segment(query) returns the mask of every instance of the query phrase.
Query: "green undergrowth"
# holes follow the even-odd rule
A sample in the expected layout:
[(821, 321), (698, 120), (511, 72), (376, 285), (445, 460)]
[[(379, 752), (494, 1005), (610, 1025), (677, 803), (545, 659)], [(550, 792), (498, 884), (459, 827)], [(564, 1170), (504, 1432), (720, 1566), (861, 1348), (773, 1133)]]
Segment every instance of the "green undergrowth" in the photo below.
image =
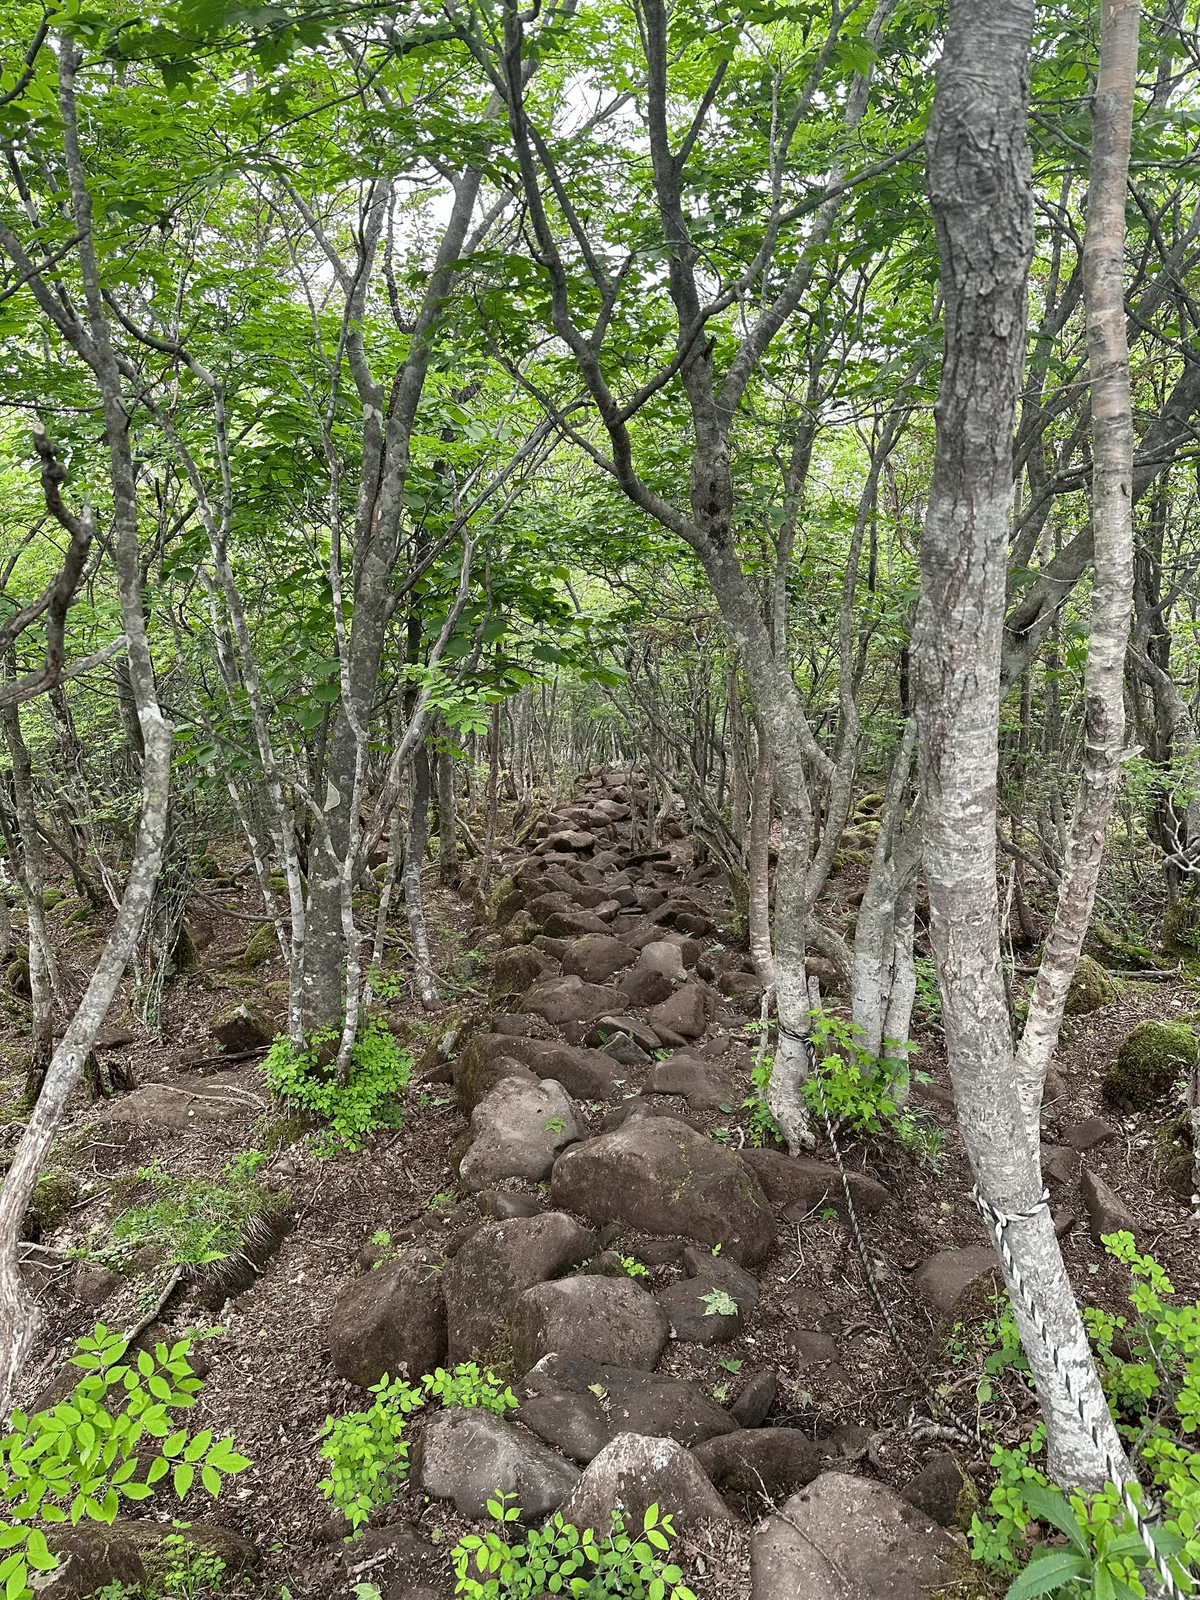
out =
[(404, 1120), (400, 1099), (409, 1083), (413, 1065), (411, 1053), (400, 1047), (382, 1019), (368, 1015), (360, 1024), (353, 1049), (347, 1082), (340, 1082), (333, 1059), (338, 1034), (331, 1030), (313, 1034), (304, 1050), (296, 1051), (286, 1037), (277, 1038), (265, 1058), (264, 1068), (270, 1093), (291, 1108), (318, 1116), (327, 1126), (329, 1133), (353, 1151), (367, 1134), (382, 1127), (399, 1128)]
[[(1200, 1452), (1195, 1445), (1200, 1422), (1200, 1304), (1175, 1304), (1173, 1284), (1152, 1256), (1139, 1254), (1132, 1235), (1122, 1232), (1104, 1237), (1107, 1252), (1131, 1270), (1130, 1315), (1115, 1315), (1090, 1307), (1083, 1312), (1110, 1407), (1139, 1479), (1132, 1492), (1149, 1515), (1154, 1507), (1154, 1540), (1186, 1593), (1193, 1593), (1200, 1564)], [(1070, 1600), (1140, 1600), (1156, 1590), (1147, 1578), (1148, 1555), (1127, 1514), (1114, 1483), (1094, 1495), (1066, 1494), (1052, 1484), (1042, 1466), (1045, 1432), (1039, 1424), (1030, 1438), (1014, 1449), (997, 1448), (991, 1457), (998, 1477), (985, 1509), (971, 1522), (972, 1555), (988, 1573), (1011, 1579), (1006, 1600), (1033, 1600), (1041, 1595)], [(1011, 1370), (1028, 1372), (1010, 1313), (1004, 1313), (992, 1328), (994, 1348), (984, 1363), (982, 1405), (992, 1398), (990, 1386)]]
[(435, 1399), (444, 1405), (482, 1409), (499, 1416), (518, 1406), (517, 1397), (492, 1371), (469, 1362), (456, 1366), (451, 1373), (441, 1367), (414, 1383), (385, 1376), (368, 1391), (376, 1398), (368, 1409), (327, 1418), (322, 1431), (321, 1455), (329, 1465), (329, 1475), (319, 1485), (328, 1500), (333, 1500), (356, 1534), (374, 1512), (391, 1503), (407, 1478), (409, 1446), (404, 1436), (410, 1415)]

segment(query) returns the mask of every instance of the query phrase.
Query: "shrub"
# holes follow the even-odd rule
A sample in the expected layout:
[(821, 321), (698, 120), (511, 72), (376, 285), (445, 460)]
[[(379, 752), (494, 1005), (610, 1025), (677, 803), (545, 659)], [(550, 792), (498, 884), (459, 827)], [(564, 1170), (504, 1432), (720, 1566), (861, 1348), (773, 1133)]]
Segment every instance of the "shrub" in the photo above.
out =
[(451, 1374), (440, 1368), (422, 1378), (422, 1385), (427, 1394), (441, 1400), (444, 1405), (483, 1409), (497, 1415), (503, 1415), (506, 1410), (515, 1409), (519, 1403), (511, 1388), (503, 1384), (491, 1370), (481, 1370), (474, 1362), (457, 1365)]
[[(132, 1354), (123, 1339), (98, 1322), (91, 1337), (80, 1338), (70, 1363), (84, 1371), (69, 1400), (31, 1416), (19, 1410), (12, 1412), (11, 1432), (0, 1441), (0, 1491), (6, 1504), (6, 1520), (0, 1523), (0, 1580), (7, 1600), (29, 1600), (29, 1569), (45, 1573), (58, 1566), (39, 1524), (77, 1523), (83, 1518), (111, 1525), (123, 1499), (137, 1502), (150, 1498), (157, 1483), (171, 1473), (174, 1491), (183, 1500), (197, 1479), (211, 1497), (219, 1495), (224, 1476), (239, 1473), (251, 1463), (234, 1451), (232, 1436), (215, 1440), (210, 1428), (191, 1435), (186, 1427), (174, 1427), (170, 1412), (191, 1408), (204, 1381), (194, 1375), (187, 1358), (191, 1342), (188, 1338)], [(120, 1404), (110, 1409), (106, 1402), (114, 1389)], [(148, 1441), (159, 1441), (151, 1460)]]
[[(682, 1568), (665, 1560), (675, 1533), (670, 1516), (660, 1516), (657, 1504), (645, 1512), (641, 1537), (633, 1540), (626, 1532), (619, 1512), (613, 1511), (612, 1531), (602, 1538), (591, 1528), (579, 1530), (557, 1514), (545, 1528), (526, 1531), (523, 1543), (512, 1544), (496, 1530), (463, 1536), (452, 1555), (457, 1594), (469, 1600), (533, 1600), (548, 1593), (564, 1593), (585, 1600), (603, 1600), (607, 1596), (646, 1600), (695, 1600), (692, 1590), (684, 1585)], [(488, 1510), (505, 1531), (521, 1514), (504, 1496), (488, 1501)]]
[(312, 1035), (306, 1049), (297, 1053), (285, 1037), (276, 1038), (264, 1062), (267, 1083), (273, 1095), (289, 1104), (320, 1116), (353, 1149), (366, 1134), (382, 1126), (398, 1127), (402, 1116), (394, 1102), (408, 1084), (412, 1069), (412, 1057), (399, 1046), (380, 1018), (368, 1016), (361, 1023), (353, 1050), (348, 1081), (339, 1083), (335, 1065), (325, 1062), (328, 1046), (337, 1036), (332, 1031)]

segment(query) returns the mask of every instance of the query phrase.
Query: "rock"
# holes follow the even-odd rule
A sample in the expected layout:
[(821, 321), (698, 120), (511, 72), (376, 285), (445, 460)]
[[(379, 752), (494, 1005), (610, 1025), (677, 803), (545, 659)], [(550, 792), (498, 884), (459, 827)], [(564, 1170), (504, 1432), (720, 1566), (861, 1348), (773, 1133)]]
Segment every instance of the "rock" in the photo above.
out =
[[(260, 926), (251, 937), (241, 959), (241, 965), (248, 970), (254, 970), (275, 958), (281, 953), (274, 926), (269, 922)], [(178, 961), (173, 952), (173, 960)]]
[(1064, 1146), (1055, 1146), (1042, 1143), (1041, 1148), (1041, 1167), (1044, 1179), (1050, 1187), (1069, 1185), (1077, 1179), (1080, 1169), (1080, 1157), (1078, 1151)]
[(532, 944), (521, 944), (500, 951), (495, 958), (488, 998), (494, 1004), (508, 998), (517, 998), (524, 994), (534, 983), (551, 969), (551, 961)]
[[(454, 1081), (457, 1101), (463, 1112), (470, 1112), (501, 1077), (514, 1073), (514, 1062), (541, 1079), (555, 1079), (575, 1100), (588, 1101), (609, 1098), (618, 1092), (618, 1083), (625, 1075), (620, 1066), (602, 1052), (566, 1045), (560, 1041), (498, 1034), (477, 1034), (455, 1062)], [(502, 1071), (494, 1068), (493, 1063), (502, 1056), (510, 1062)]]
[[(844, 1194), (839, 1173), (835, 1167), (812, 1158), (788, 1156), (776, 1151), (748, 1147), (739, 1153), (742, 1160), (753, 1170), (768, 1198), (773, 1204), (786, 1206), (804, 1214), (829, 1206), (844, 1211)], [(850, 1171), (848, 1175), (855, 1210), (865, 1216), (875, 1215), (891, 1198), (890, 1191), (881, 1183), (863, 1174)]]
[(602, 1049), (616, 1034), (624, 1034), (644, 1051), (651, 1054), (660, 1048), (660, 1041), (652, 1028), (635, 1017), (624, 1015), (609, 1015), (600, 1018), (585, 1037), (584, 1044)]
[(472, 1521), (487, 1518), (487, 1501), (499, 1494), (513, 1494), (524, 1523), (538, 1522), (558, 1508), (580, 1478), (579, 1469), (512, 1424), (482, 1409), (456, 1407), (428, 1416), (421, 1440), (414, 1454), (413, 1475), (417, 1486), (432, 1497), (453, 1501), (459, 1514)]
[(1197, 1034), (1184, 1023), (1147, 1020), (1138, 1024), (1124, 1040), (1115, 1059), (1106, 1069), (1102, 1079), (1102, 1092), (1108, 1103), (1133, 1111), (1146, 1109), (1184, 1079), (1197, 1059)]
[(715, 1110), (738, 1105), (743, 1097), (740, 1091), (722, 1075), (711, 1062), (682, 1055), (677, 1055), (654, 1063), (648, 1075), (642, 1093), (649, 1095), (677, 1095), (687, 1099), (692, 1110)]
[(471, 1144), (459, 1163), (459, 1177), (467, 1192), (479, 1191), (511, 1177), (539, 1181), (548, 1177), (558, 1153), (581, 1138), (585, 1130), (577, 1118), (575, 1106), (561, 1085), (552, 1079), (527, 1081), (509, 1076), (500, 1081), (475, 1108), (471, 1116)]
[(121, 1285), (123, 1281), (122, 1275), (96, 1263), (81, 1261), (76, 1264), (71, 1281), (71, 1291), (75, 1299), (81, 1304), (95, 1309), (106, 1302)]
[(547, 936), (572, 942), (588, 934), (608, 935), (611, 931), (605, 920), (593, 912), (573, 908), (554, 912), (546, 920), (544, 931)]
[(614, 1009), (623, 996), (612, 987), (590, 984), (573, 974), (558, 978), (542, 980), (534, 985), (523, 998), (520, 1009), (540, 1015), (548, 1022), (555, 1025), (576, 1021), (589, 1021)]
[(1082, 955), (1072, 978), (1064, 1008), (1065, 1015), (1071, 1016), (1088, 1014), (1102, 1007), (1115, 1003), (1119, 997), (1117, 986), (1108, 972), (1090, 956)]
[(597, 841), (592, 833), (571, 829), (563, 829), (550, 834), (538, 846), (538, 853), (543, 854), (554, 851), (581, 852), (591, 850)]
[(652, 1062), (653, 1058), (625, 1034), (617, 1034), (604, 1048), (604, 1052), (620, 1065), (631, 1069), (648, 1067)]
[(244, 1003), (239, 1003), (222, 1014), (210, 1027), (210, 1032), (219, 1050), (227, 1055), (267, 1047), (272, 1043), (277, 1030), (273, 1020), (263, 1012)]
[(564, 974), (577, 976), (591, 984), (604, 984), (617, 973), (634, 964), (638, 959), (638, 953), (621, 940), (611, 936), (592, 934), (576, 940), (569, 946), (562, 963)]
[(416, 1255), (376, 1267), (348, 1284), (338, 1298), (330, 1332), (330, 1356), (335, 1371), (350, 1382), (364, 1388), (380, 1381), (385, 1374), (393, 1378), (407, 1375), (413, 1382), (443, 1363), (447, 1352), (446, 1312), (437, 1260)]
[(777, 1395), (778, 1387), (778, 1377), (773, 1369), (767, 1368), (750, 1375), (729, 1408), (730, 1413), (742, 1429), (758, 1428), (768, 1415)]
[(969, 1527), (971, 1514), (978, 1506), (978, 1496), (973, 1483), (948, 1451), (942, 1451), (932, 1457), (924, 1467), (901, 1491), (904, 1498), (926, 1515), (945, 1528), (957, 1527), (964, 1532)]
[(1068, 1126), (1062, 1134), (1062, 1143), (1077, 1152), (1085, 1152), (1102, 1144), (1113, 1141), (1120, 1137), (1119, 1130), (1102, 1117), (1094, 1116)]
[[(655, 1296), (670, 1320), (672, 1336), (681, 1341), (702, 1344), (725, 1342), (739, 1334), (757, 1306), (760, 1291), (757, 1281), (734, 1262), (688, 1249), (684, 1253), (684, 1263), (694, 1275), (677, 1281)], [(733, 1312), (711, 1309), (726, 1295), (736, 1308)]]
[(652, 1008), (648, 1016), (649, 1024), (656, 1029), (665, 1028), (687, 1040), (700, 1039), (715, 1013), (715, 1002), (711, 991), (703, 983), (691, 981), (679, 988), (666, 999)]
[(478, 1194), (477, 1202), (480, 1215), (485, 1218), (500, 1221), (539, 1216), (543, 1209), (537, 1200), (528, 1195), (492, 1189), (487, 1189)]
[(627, 1432), (672, 1438), (687, 1446), (735, 1429), (738, 1423), (696, 1382), (551, 1354), (542, 1358), (517, 1385), (521, 1405), (517, 1416), (527, 1427), (575, 1461), (589, 1463), (619, 1433)]
[(680, 1236), (707, 1245), (721, 1244), (734, 1259), (752, 1264), (762, 1259), (774, 1243), (775, 1225), (768, 1203), (753, 1172), (733, 1154), (675, 1118), (651, 1117), (628, 1122), (617, 1130), (574, 1146), (555, 1161), (550, 1184), (554, 1203), (602, 1224), (616, 1219), (651, 1233)]
[(484, 1227), (448, 1261), (441, 1275), (447, 1314), (448, 1358), (453, 1364), (470, 1358), (473, 1353), (485, 1354), (499, 1338), (511, 1337), (512, 1308), (518, 1295), (532, 1285), (552, 1279), (595, 1253), (595, 1236), (559, 1211), (531, 1218), (508, 1221)]
[(817, 1477), (822, 1470), (823, 1458), (820, 1448), (796, 1428), (746, 1428), (716, 1437), (693, 1447), (693, 1455), (715, 1487), (723, 1494), (767, 1496), (772, 1502), (791, 1494)]
[(998, 1259), (989, 1245), (960, 1247), (940, 1252), (925, 1260), (912, 1277), (912, 1287), (940, 1312), (949, 1313), (966, 1289), (984, 1273), (994, 1273), (999, 1281), (1000, 1271)]
[(790, 1335), (787, 1342), (787, 1347), (791, 1360), (797, 1371), (804, 1371), (813, 1368), (840, 1368), (833, 1376), (841, 1376), (839, 1359), (841, 1344), (835, 1337), (822, 1331), (803, 1329)]
[(1095, 1243), (1100, 1243), (1104, 1236), (1123, 1231), (1137, 1235), (1138, 1225), (1133, 1214), (1117, 1194), (1097, 1175), (1085, 1168), (1081, 1180), (1081, 1194), (1088, 1213), (1090, 1233)]
[(636, 1535), (650, 1506), (657, 1505), (661, 1514), (670, 1514), (678, 1531), (703, 1520), (727, 1524), (735, 1520), (690, 1452), (674, 1440), (621, 1432), (592, 1460), (560, 1509), (564, 1520), (578, 1528), (591, 1527), (603, 1533), (611, 1529), (613, 1511), (620, 1513), (625, 1527)]
[(912, 1505), (881, 1483), (827, 1470), (796, 1494), (754, 1531), (751, 1547), (751, 1600), (860, 1600), (924, 1600), (953, 1581), (962, 1560), (952, 1539)]
[(626, 1275), (619, 1278), (589, 1274), (533, 1286), (520, 1295), (513, 1309), (513, 1352), (515, 1369), (526, 1372), (547, 1354), (629, 1368), (653, 1370), (667, 1342), (669, 1327), (667, 1315), (655, 1299)]
[[(656, 987), (657, 1000), (663, 999), (685, 980), (686, 973), (681, 950), (676, 943), (659, 937), (655, 929), (656, 936), (643, 943), (636, 964), (621, 982), (622, 989), (629, 993), (640, 980), (649, 980), (652, 976), (662, 980)], [(647, 1000), (636, 1000), (637, 1005), (652, 1004)], [(643, 987), (647, 993), (652, 985), (644, 983)]]
[(255, 1545), (223, 1527), (182, 1521), (161, 1523), (148, 1519), (118, 1518), (111, 1526), (84, 1521), (76, 1526), (55, 1523), (45, 1529), (48, 1547), (59, 1560), (59, 1566), (39, 1580), (36, 1593), (58, 1600), (82, 1600), (115, 1583), (137, 1592), (153, 1581), (151, 1576), (165, 1564), (159, 1548), (165, 1539), (176, 1535), (199, 1550), (218, 1556), (224, 1564), (221, 1583), (255, 1572), (262, 1562)]

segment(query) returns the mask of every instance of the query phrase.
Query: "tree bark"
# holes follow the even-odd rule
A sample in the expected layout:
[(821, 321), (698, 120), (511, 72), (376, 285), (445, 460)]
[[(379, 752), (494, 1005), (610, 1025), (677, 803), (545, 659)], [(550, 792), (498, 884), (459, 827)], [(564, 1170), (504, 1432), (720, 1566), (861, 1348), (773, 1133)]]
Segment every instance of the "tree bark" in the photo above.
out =
[[(997, 7), (984, 0), (953, 0), (927, 140), (929, 193), (937, 233), (945, 311), (944, 360), (936, 410), (937, 450), (920, 558), (922, 585), (914, 638), (921, 783), (926, 819), (925, 864), (949, 1062), (963, 1137), (980, 1197), (1043, 1317), (1041, 1329), (1031, 1320), (1007, 1263), (1002, 1262), (1047, 1426), (1050, 1471), (1061, 1483), (1097, 1487), (1125, 1457), (1106, 1404), (1042, 1192), (1040, 1171), (1015, 1070), (1000, 952), (996, 868), (997, 777), (1001, 655), (1010, 506), (1013, 486), (1012, 433), (1024, 355), (1027, 279), (1033, 244), (1030, 158), (1026, 138), (1029, 50), (1034, 14), (1032, 0)], [(1063, 1378), (1066, 1372), (1087, 1420), (1083, 1420)]]

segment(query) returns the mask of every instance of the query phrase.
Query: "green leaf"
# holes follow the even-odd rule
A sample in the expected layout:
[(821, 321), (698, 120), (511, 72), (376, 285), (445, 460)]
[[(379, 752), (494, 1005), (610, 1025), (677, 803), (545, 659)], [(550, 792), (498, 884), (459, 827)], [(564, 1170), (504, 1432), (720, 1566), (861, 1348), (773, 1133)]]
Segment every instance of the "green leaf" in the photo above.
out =
[(184, 1498), (191, 1488), (194, 1479), (195, 1471), (194, 1466), (187, 1464), (180, 1464), (174, 1469), (173, 1478), (173, 1483), (176, 1494), (180, 1499)]
[(26, 1548), (26, 1557), (30, 1565), (39, 1571), (51, 1571), (58, 1567), (58, 1559), (49, 1551), (44, 1533), (35, 1528), (30, 1531)]
[(1075, 1516), (1062, 1492), (1050, 1485), (1029, 1484), (1023, 1486), (1023, 1496), (1027, 1505), (1036, 1517), (1056, 1528), (1069, 1538), (1076, 1551), (1086, 1557), (1089, 1552), (1087, 1540)]
[(1069, 1579), (1087, 1577), (1090, 1567), (1088, 1559), (1073, 1551), (1057, 1549), (1031, 1561), (1006, 1592), (1003, 1600), (1033, 1600), (1037, 1597), (1048, 1595), (1064, 1585)]

